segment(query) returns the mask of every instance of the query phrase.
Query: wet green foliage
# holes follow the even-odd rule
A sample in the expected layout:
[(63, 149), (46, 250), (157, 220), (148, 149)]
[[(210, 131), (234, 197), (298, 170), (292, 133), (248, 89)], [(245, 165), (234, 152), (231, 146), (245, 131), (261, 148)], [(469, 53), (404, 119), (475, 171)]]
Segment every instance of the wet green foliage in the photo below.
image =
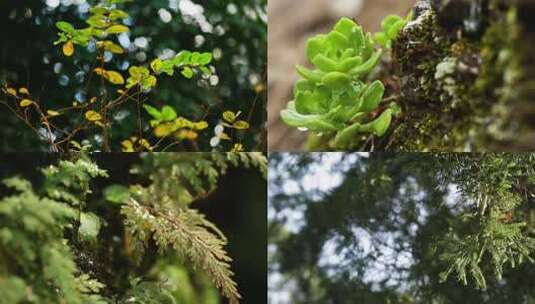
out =
[(85, 274), (80, 276), (72, 251), (64, 237), (65, 231), (72, 230), (74, 225), (79, 226), (79, 238), (95, 240), (99, 230), (94, 224), (97, 220), (91, 215), (93, 226), (86, 219), (89, 215), (83, 211), (81, 198), (90, 191), (87, 185), (90, 178), (106, 174), (87, 160), (80, 159), (76, 163), (62, 162), (59, 167), (48, 167), (43, 172), (48, 179), (42, 193), (47, 193), (46, 197), (35, 191), (29, 182), (19, 177), (4, 180), (5, 185), (15, 190), (15, 194), (4, 198), (0, 201), (0, 241), (2, 245), (0, 251), (0, 287), (6, 295), (0, 302), (5, 303), (45, 303), (65, 301), (69, 303), (108, 303), (98, 294), (104, 285)]

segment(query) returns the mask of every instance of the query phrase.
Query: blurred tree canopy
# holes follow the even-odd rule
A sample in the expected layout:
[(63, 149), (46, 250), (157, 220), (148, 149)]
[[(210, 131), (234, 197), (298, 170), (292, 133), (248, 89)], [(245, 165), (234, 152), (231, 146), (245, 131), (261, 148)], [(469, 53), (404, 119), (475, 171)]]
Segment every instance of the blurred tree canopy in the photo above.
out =
[[(156, 91), (149, 94), (149, 100), (154, 106), (170, 105), (182, 116), (195, 120), (206, 119), (212, 127), (220, 121), (224, 110), (241, 111), (243, 116), (249, 118), (251, 128), (245, 132), (241, 141), (246, 150), (263, 150), (265, 146), (264, 128), (266, 96), (267, 0), (245, 1), (241, 0), (207, 1), (175, 0), (128, 1), (123, 7), (131, 17), (124, 21), (133, 30), (120, 39), (121, 44), (128, 52), (108, 62), (110, 69), (125, 72), (131, 65), (147, 65), (153, 58), (171, 56), (182, 50), (212, 52), (216, 78), (191, 81), (178, 78), (162, 78)], [(78, 27), (83, 26), (90, 5), (94, 5), (98, 1), (82, 0), (2, 1), (0, 5), (0, 39), (5, 42), (0, 45), (0, 83), (28, 87), (37, 98), (51, 108), (69, 106), (73, 101), (87, 102), (83, 87), (90, 68), (88, 60), (94, 56), (89, 49), (77, 53), (74, 60), (67, 60), (61, 52), (61, 47), (53, 46), (58, 31), (54, 24), (62, 19)], [(23, 123), (4, 107), (0, 114), (2, 125), (0, 129), (2, 151), (46, 150), (46, 145)], [(114, 125), (111, 136), (121, 140), (133, 135), (135, 128), (135, 107), (131, 106), (127, 111), (120, 112), (113, 118), (120, 123)], [(198, 142), (203, 142), (198, 148), (186, 145), (173, 148), (180, 150), (200, 149), (204, 151), (212, 149), (208, 143), (214, 132), (210, 129), (200, 135)], [(121, 147), (113, 147), (116, 151)]]
[(270, 161), (268, 223), (269, 303), (535, 303), (533, 284), (535, 269), (533, 263), (535, 224), (534, 196), (535, 156), (531, 154), (487, 154), (375, 153), (369, 154), (310, 153), (306, 154), (271, 154)]
[[(228, 261), (241, 298), (246, 303), (262, 303), (266, 294), (266, 209), (265, 200), (267, 188), (264, 176), (265, 157), (261, 154), (173, 153), (118, 154), (110, 153), (96, 153), (90, 156), (54, 153), (3, 153), (0, 158), (3, 165), (0, 174), (0, 286), (2, 292), (0, 303), (203, 303), (209, 304), (227, 303), (229, 296), (213, 282), (218, 280), (210, 270), (217, 266), (209, 256), (212, 249), (208, 247), (218, 228), (227, 240), (221, 251), (233, 259)], [(200, 261), (194, 259), (196, 245), (193, 241), (186, 246), (167, 248), (160, 238), (179, 233), (175, 237), (179, 239), (190, 234), (206, 233), (200, 239), (205, 245)], [(201, 215), (210, 223), (193, 227), (157, 232), (165, 227), (153, 227), (150, 233), (140, 231), (158, 223), (173, 223), (177, 227), (194, 224)], [(190, 181), (187, 192), (192, 194), (201, 189), (209, 190), (188, 207), (187, 198), (196, 199), (183, 192)], [(196, 164), (210, 176), (198, 172), (192, 176), (190, 164)], [(153, 190), (148, 204), (138, 195)], [(144, 235), (148, 236), (144, 248), (135, 243)], [(178, 242), (171, 237), (167, 242)]]

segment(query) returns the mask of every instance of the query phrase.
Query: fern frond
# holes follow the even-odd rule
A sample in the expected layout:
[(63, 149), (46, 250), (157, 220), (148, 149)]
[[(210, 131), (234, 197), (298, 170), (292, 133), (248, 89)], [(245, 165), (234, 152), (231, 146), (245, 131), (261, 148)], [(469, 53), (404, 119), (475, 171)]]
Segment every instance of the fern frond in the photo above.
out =
[(246, 167), (252, 167), (256, 168), (260, 170), (265, 178), (267, 174), (267, 159), (265, 155), (261, 152), (228, 152), (223, 154), (219, 153), (212, 153), (211, 157), (215, 165), (219, 167), (222, 173), (225, 173), (230, 163), (234, 166), (238, 166), (242, 164)]
[[(69, 247), (63, 237), (64, 230), (68, 227), (76, 215), (75, 210), (64, 203), (47, 198), (40, 198), (33, 190), (29, 182), (19, 178), (10, 178), (3, 183), (21, 192), (0, 200), (0, 256), (4, 257), (0, 261), (0, 290), (4, 290), (10, 286), (32, 286), (39, 280), (47, 281), (46, 288), (33, 286), (31, 295), (26, 292), (15, 292), (17, 289), (12, 290), (10, 296), (14, 299), (27, 301), (34, 302), (53, 302), (59, 298), (63, 298), (68, 303), (81, 303), (82, 294), (77, 290), (75, 282), (75, 274), (78, 270)], [(4, 269), (19, 268), (20, 279), (2, 279)], [(43, 278), (36, 277), (36, 272)]]
[(85, 155), (80, 154), (75, 162), (61, 160), (57, 166), (52, 165), (42, 170), (46, 178), (44, 186), (44, 190), (50, 198), (67, 202), (72, 205), (77, 205), (81, 203), (87, 194), (92, 193), (89, 184), (92, 179), (99, 176), (106, 177), (108, 176), (106, 171), (101, 169)]
[(206, 271), (215, 286), (220, 289), (222, 294), (229, 299), (231, 303), (238, 303), (240, 296), (237, 289), (237, 284), (232, 280), (233, 273), (230, 269), (230, 262), (232, 261), (223, 248), (226, 244), (226, 239), (220, 230), (203, 216), (193, 209), (186, 208), (175, 210), (167, 210), (163, 212), (139, 203), (134, 199), (130, 199), (128, 203), (123, 206), (121, 212), (125, 217), (125, 224), (126, 230), (130, 237), (137, 252), (143, 252), (151, 236), (155, 240), (161, 252), (173, 248), (180, 257), (185, 258), (192, 263), (193, 267)]

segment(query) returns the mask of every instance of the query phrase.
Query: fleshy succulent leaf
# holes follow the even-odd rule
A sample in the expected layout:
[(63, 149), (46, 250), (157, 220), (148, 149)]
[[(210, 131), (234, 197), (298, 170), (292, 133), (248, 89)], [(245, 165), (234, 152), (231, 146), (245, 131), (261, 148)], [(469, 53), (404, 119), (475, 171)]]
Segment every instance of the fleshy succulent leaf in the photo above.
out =
[(295, 109), (294, 103), (292, 100), (289, 104), (287, 109), (281, 111), (281, 117), (284, 122), (290, 126), (300, 128), (305, 128), (311, 131), (323, 132), (330, 131), (335, 131), (338, 129), (335, 125), (328, 121), (327, 116), (329, 115), (316, 115), (318, 114), (305, 115), (298, 113)]
[(385, 32), (388, 31), (389, 28), (397, 22), (401, 20), (404, 20), (400, 17), (395, 15), (389, 15), (383, 19), (381, 23), (381, 27)]
[(384, 85), (378, 79), (371, 84), (369, 84), (361, 97), (362, 103), (361, 107), (359, 110), (363, 112), (370, 112), (374, 110), (381, 101), (383, 97), (385, 89)]
[(343, 89), (348, 87), (351, 80), (347, 74), (339, 72), (330, 72), (325, 75), (322, 79), (322, 81), (325, 85), (333, 90), (343, 90)]
[(296, 65), (296, 69), (299, 75), (304, 78), (313, 82), (320, 82), (322, 77), (325, 74), (319, 71), (313, 71), (306, 68), (298, 65), (297, 67)]
[(388, 29), (386, 33), (387, 37), (392, 40), (396, 38), (398, 34), (405, 25), (408, 22), (402, 19), (400, 20), (399, 20), (395, 23), (391, 25)]
[(319, 35), (316, 37), (312, 38), (307, 41), (307, 45), (306, 50), (307, 54), (307, 58), (312, 62), (316, 55), (320, 54), (324, 47), (324, 35)]
[(385, 134), (389, 127), (391, 122), (392, 116), (392, 111), (391, 109), (387, 109), (377, 118), (373, 121), (367, 125), (373, 133), (374, 133), (378, 136), (381, 137)]

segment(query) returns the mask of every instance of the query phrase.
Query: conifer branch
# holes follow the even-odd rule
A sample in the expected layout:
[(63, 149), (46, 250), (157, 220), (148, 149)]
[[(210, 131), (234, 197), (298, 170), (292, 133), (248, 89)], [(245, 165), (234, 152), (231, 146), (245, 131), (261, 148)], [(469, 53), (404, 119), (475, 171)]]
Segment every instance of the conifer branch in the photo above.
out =
[(128, 203), (123, 206), (121, 212), (125, 217), (126, 230), (138, 251), (147, 246), (149, 238), (153, 238), (159, 247), (160, 253), (172, 247), (181, 258), (186, 258), (193, 264), (193, 268), (199, 268), (207, 272), (213, 282), (230, 301), (230, 303), (238, 303), (240, 296), (237, 290), (237, 285), (232, 278), (233, 273), (230, 269), (230, 262), (232, 261), (223, 248), (227, 243), (226, 239), (220, 230), (203, 216), (193, 209), (185, 208), (175, 211), (169, 210), (159, 211), (141, 204), (134, 199), (130, 199)]

